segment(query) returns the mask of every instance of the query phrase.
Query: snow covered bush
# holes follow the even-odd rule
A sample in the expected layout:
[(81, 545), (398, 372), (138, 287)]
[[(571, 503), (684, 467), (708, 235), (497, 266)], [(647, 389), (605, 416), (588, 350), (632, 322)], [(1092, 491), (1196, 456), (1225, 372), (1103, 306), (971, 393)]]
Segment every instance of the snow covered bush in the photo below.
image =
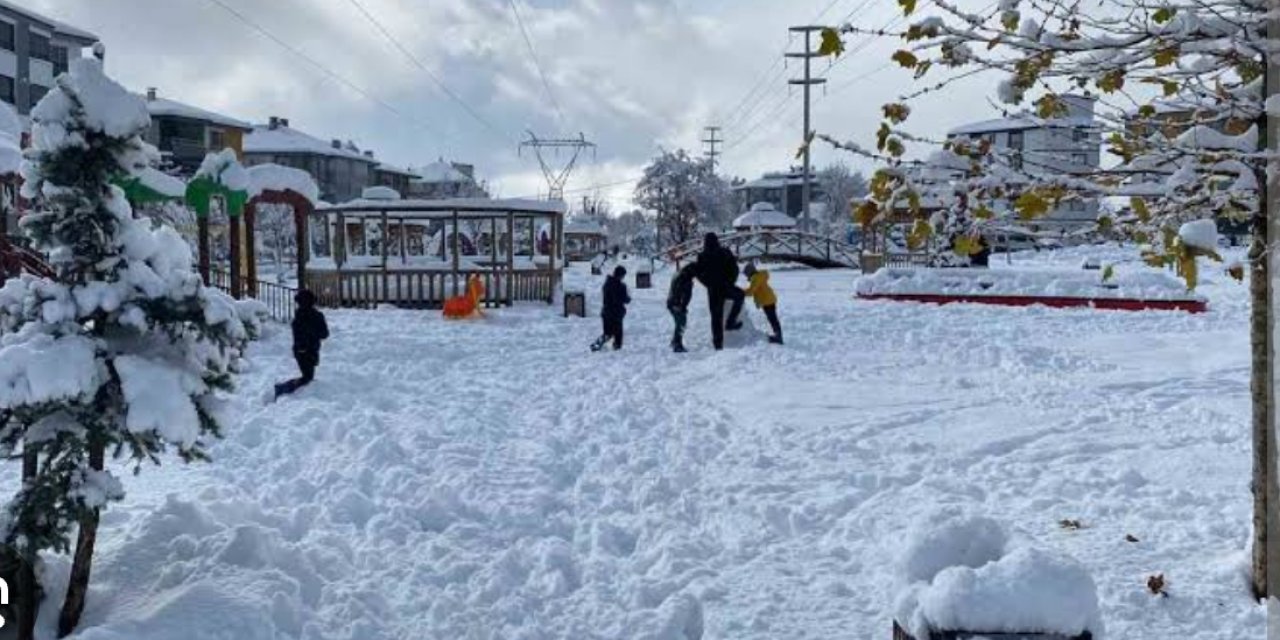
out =
[(38, 466), (0, 513), (0, 542), (31, 563), (41, 550), (69, 551), (71, 534), (79, 525), (79, 541), (60, 629), (64, 634), (76, 626), (86, 590), (99, 509), (124, 496), (123, 486), (106, 463), (106, 453), (139, 466), (172, 449), (185, 461), (207, 459), (206, 440), (220, 434), (218, 392), (231, 389), (233, 371), (257, 319), (245, 324), (240, 307), (228, 297), (202, 285), (187, 245), (173, 228), (137, 218), (114, 180), (148, 167), (152, 150), (139, 137), (151, 124), (144, 102), (105, 76), (99, 60), (77, 60), (33, 111), (33, 146), (22, 168), (24, 196), (39, 203), (39, 210), (23, 219), (22, 230), (34, 248), (46, 254), (57, 275), (54, 280), (26, 276), (8, 281), (0, 291), (0, 439), (0, 454), (20, 450), (39, 459)]

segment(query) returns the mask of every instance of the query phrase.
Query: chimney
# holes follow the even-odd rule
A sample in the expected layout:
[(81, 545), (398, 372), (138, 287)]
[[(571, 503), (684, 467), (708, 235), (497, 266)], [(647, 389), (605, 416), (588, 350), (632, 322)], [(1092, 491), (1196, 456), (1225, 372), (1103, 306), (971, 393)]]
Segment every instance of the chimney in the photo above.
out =
[(157, 95), (158, 91), (156, 87), (148, 87), (146, 95), (148, 102), (153, 102), (157, 99)]
[(335, 149), (342, 149), (343, 145), (342, 141), (338, 139), (331, 139), (331, 147)]
[(268, 126), (269, 130), (277, 130), (281, 125), (281, 119), (276, 116), (270, 116)]
[(363, 152), (364, 157), (372, 159), (375, 157), (374, 152), (371, 150), (367, 150)]

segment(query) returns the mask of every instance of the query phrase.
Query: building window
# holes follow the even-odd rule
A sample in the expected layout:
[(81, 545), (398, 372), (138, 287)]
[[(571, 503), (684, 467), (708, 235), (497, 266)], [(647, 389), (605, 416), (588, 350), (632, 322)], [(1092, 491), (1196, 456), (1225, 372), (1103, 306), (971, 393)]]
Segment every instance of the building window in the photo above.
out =
[(224, 131), (220, 130), (211, 130), (209, 134), (210, 135), (209, 150), (213, 152), (221, 151), (226, 148), (226, 136)]
[(67, 48), (54, 46), (52, 49), (52, 59), (55, 76), (60, 75), (67, 72), (69, 67), (69, 52)]
[(1078, 143), (1082, 143), (1087, 141), (1089, 137), (1089, 133), (1086, 129), (1077, 128), (1072, 130), (1072, 136), (1073, 142)]
[(1021, 150), (1024, 146), (1024, 133), (1020, 131), (1017, 131), (1009, 133), (1009, 147), (1016, 150)]
[(16, 100), (15, 87), (15, 79), (4, 76), (0, 76), (0, 100), (11, 105), (15, 104)]
[(52, 62), (53, 55), (51, 42), (49, 37), (31, 31), (29, 38), (29, 54), (32, 58)]
[(16, 28), (14, 24), (2, 21), (0, 21), (0, 49), (11, 51), (16, 51)]
[(1089, 163), (1089, 155), (1081, 153), (1077, 153), (1072, 155), (1072, 162), (1077, 165), (1087, 166)]
[(49, 88), (34, 84), (29, 86), (30, 99), (30, 103), (32, 107), (38, 104), (45, 96), (49, 92)]

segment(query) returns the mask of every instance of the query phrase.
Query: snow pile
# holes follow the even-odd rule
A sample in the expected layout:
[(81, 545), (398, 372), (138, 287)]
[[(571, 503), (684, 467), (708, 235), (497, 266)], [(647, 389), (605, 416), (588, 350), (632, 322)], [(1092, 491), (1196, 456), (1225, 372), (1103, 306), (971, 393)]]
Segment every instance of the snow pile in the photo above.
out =
[(106, 376), (106, 370), (96, 360), (97, 346), (92, 340), (79, 336), (54, 337), (46, 334), (28, 331), (22, 333), (5, 335), (0, 350), (0, 407), (90, 398), (100, 388)]
[(401, 194), (391, 187), (383, 186), (374, 186), (364, 188), (362, 192), (361, 198), (365, 200), (378, 201), (397, 201), (401, 199)]
[(231, 190), (249, 192), (251, 188), (250, 174), (239, 162), (234, 149), (226, 148), (219, 152), (207, 154), (198, 170), (193, 176), (193, 180), (206, 178)]
[(907, 269), (885, 268), (872, 275), (862, 277), (857, 281), (856, 290), (860, 296), (894, 295), (940, 295), (984, 297), (1040, 297), (1094, 299), (1181, 300), (1204, 300), (1199, 296), (1187, 292), (1185, 282), (1165, 273), (1152, 271), (1124, 273), (1104, 281), (1100, 273), (1071, 270), (939, 269)]
[(970, 516), (951, 508), (931, 517), (913, 531), (902, 563), (901, 576), (908, 584), (899, 598), (896, 618), (916, 639), (928, 640), (933, 632), (964, 631), (984, 633), (1054, 633), (1072, 637), (1088, 632), (1099, 639), (1103, 630), (1096, 585), (1084, 567), (1067, 557), (1026, 547), (1009, 549), (1007, 534), (994, 519)]
[(1211, 218), (1184, 223), (1179, 230), (1179, 239), (1183, 245), (1202, 251), (1215, 252), (1219, 251), (1219, 239), (1217, 225)]
[(319, 203), (319, 188), (313, 177), (308, 172), (298, 169), (270, 163), (265, 163), (246, 168), (248, 176), (248, 190), (250, 198), (258, 196), (267, 191), (292, 191), (304, 197), (314, 205)]
[(186, 192), (186, 183), (179, 178), (165, 173), (154, 167), (149, 166), (133, 173), (142, 185), (158, 194), (172, 198), (182, 198)]
[[(76, 87), (76, 97), (83, 106), (85, 125), (110, 137), (126, 137), (149, 127), (151, 120), (144, 100), (129, 92), (102, 73), (101, 61), (87, 58), (79, 58), (71, 61), (69, 67), (70, 82)], [(70, 121), (78, 107), (65, 92), (56, 90), (49, 92), (31, 112), (33, 122), (53, 123)], [(56, 126), (33, 127), (34, 146), (45, 148), (57, 147), (61, 137), (66, 135), (67, 131)]]

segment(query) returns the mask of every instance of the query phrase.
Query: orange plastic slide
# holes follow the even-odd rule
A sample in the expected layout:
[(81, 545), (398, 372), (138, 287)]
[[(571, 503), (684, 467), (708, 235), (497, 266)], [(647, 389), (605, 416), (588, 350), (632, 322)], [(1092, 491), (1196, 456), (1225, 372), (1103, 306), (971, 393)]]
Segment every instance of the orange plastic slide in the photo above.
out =
[(479, 275), (473, 275), (468, 279), (466, 294), (447, 299), (444, 304), (443, 312), (445, 319), (463, 319), (483, 317), (480, 305), (485, 293), (485, 287)]

